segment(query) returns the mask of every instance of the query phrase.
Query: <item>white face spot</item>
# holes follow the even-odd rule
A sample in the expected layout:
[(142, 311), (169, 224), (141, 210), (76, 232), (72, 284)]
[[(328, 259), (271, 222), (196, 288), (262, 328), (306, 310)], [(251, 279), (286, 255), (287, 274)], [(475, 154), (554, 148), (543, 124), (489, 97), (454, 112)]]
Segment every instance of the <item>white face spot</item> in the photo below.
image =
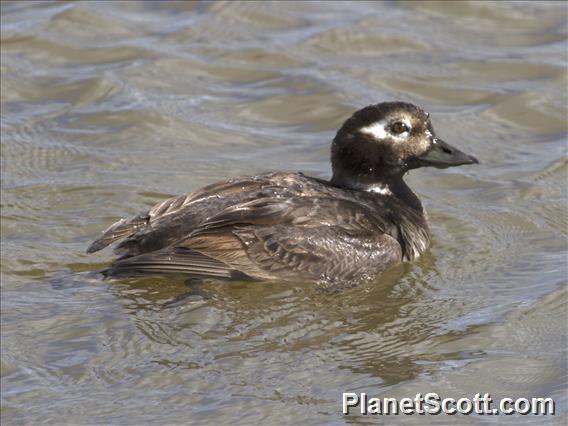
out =
[(386, 130), (387, 122), (382, 120), (360, 129), (361, 133), (367, 134), (372, 136), (376, 139), (383, 139), (390, 133)]
[(429, 148), (430, 144), (430, 143), (435, 144), (437, 140), (431, 132), (431, 131), (427, 129), (425, 133), (426, 135), (426, 139), (422, 140), (420, 145), (422, 149), (426, 150)]
[[(359, 132), (370, 135), (379, 141), (388, 137), (396, 141), (405, 141), (409, 135), (409, 131), (398, 134), (394, 134), (390, 131), (389, 126), (390, 122), (385, 120), (380, 120), (368, 126), (361, 128)], [(409, 121), (405, 119), (399, 120), (400, 121), (406, 124), (409, 130), (411, 129), (411, 125)]]

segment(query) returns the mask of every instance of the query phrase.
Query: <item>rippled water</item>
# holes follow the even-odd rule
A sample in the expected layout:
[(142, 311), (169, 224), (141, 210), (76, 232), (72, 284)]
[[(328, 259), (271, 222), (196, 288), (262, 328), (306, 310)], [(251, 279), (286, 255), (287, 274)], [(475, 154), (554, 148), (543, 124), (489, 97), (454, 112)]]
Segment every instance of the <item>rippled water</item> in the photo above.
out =
[[(359, 3), (19, 2), (2, 2), (2, 158), (2, 419), (5, 424), (65, 423), (336, 424), (374, 420), (341, 417), (341, 391), (365, 392), (376, 396), (403, 397), (431, 391), (454, 398), (488, 392), (495, 398), (549, 396), (557, 400), (555, 418), (453, 417), (403, 417), (389, 421), (418, 423), (565, 422), (567, 399), (567, 144), (567, 23), (565, 2), (423, 2)], [(480, 167), (414, 171), (408, 179), (429, 210), (434, 234), (432, 248), (415, 263), (392, 269), (373, 282), (332, 295), (305, 284), (208, 283), (198, 288), (188, 287), (182, 279), (158, 278), (103, 281), (93, 272), (112, 259), (108, 251), (87, 257), (83, 251), (102, 229), (120, 217), (133, 214), (171, 195), (181, 194), (222, 178), (270, 170), (296, 170), (329, 178), (328, 147), (337, 127), (357, 108), (393, 98), (415, 102), (430, 112), (439, 135), (481, 159)]]

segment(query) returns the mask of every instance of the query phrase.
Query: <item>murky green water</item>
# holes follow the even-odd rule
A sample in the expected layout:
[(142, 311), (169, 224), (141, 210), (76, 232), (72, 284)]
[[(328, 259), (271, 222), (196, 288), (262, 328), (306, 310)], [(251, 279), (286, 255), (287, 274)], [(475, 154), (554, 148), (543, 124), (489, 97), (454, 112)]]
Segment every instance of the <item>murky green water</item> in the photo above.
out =
[[(494, 397), (555, 397), (556, 417), (403, 417), (382, 420), (401, 423), (565, 423), (567, 403), (567, 83), (566, 2), (226, 3), (2, 2), (2, 152), (2, 424), (190, 424), (340, 424), (375, 420), (340, 416), (342, 391), (366, 392), (373, 396), (412, 397), (419, 391), (457, 398), (487, 392)], [(270, 170), (295, 170), (329, 178), (328, 145), (340, 123), (360, 106), (392, 99), (408, 100), (429, 110), (439, 135), (481, 159), (481, 166), (412, 172), (408, 179), (429, 210), (434, 235), (432, 247), (418, 262), (391, 270), (374, 282), (336, 294), (326, 294), (306, 284), (208, 283), (189, 298), (165, 308), (164, 304), (189, 292), (182, 279), (156, 278), (103, 281), (92, 273), (111, 259), (109, 250), (86, 257), (85, 249), (104, 227), (172, 195), (184, 193), (222, 178)]]

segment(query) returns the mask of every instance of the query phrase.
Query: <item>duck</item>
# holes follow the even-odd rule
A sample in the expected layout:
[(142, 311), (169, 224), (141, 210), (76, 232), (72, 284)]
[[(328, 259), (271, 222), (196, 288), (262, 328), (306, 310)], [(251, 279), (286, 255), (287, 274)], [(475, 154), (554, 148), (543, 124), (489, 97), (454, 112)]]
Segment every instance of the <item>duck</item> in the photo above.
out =
[(480, 163), (475, 157), (465, 153), (436, 136), (428, 113), (412, 103), (396, 101), (369, 105), (355, 112), (341, 126), (331, 144), (332, 179), (326, 180), (299, 173), (273, 172), (235, 178), (211, 184), (191, 193), (170, 198), (135, 216), (117, 221), (105, 230), (87, 249), (87, 253), (94, 253), (120, 240), (114, 251), (119, 257), (101, 272), (107, 277), (178, 274), (197, 279), (246, 280), (297, 282), (352, 282), (377, 275), (397, 264), (413, 261), (429, 247), (431, 235), (427, 214), (420, 200), (403, 179), (409, 171), (422, 167), (444, 168)]

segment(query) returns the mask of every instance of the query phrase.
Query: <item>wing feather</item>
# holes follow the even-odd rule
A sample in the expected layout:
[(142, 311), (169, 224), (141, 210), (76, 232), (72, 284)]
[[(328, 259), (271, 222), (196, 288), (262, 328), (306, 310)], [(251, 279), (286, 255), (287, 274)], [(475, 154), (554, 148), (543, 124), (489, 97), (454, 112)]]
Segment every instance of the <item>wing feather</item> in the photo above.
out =
[(189, 194), (173, 197), (157, 204), (147, 211), (127, 219), (121, 219), (110, 226), (87, 248), (87, 253), (96, 252), (121, 239), (126, 239), (116, 250), (120, 255), (135, 255), (164, 248), (172, 243), (177, 239), (181, 239), (186, 236), (195, 228), (209, 217), (230, 206), (259, 197), (262, 192), (273, 194), (278, 191), (283, 194), (289, 194), (295, 190), (281, 185), (282, 181), (287, 179), (288, 174), (274, 173), (251, 177), (243, 177), (215, 183)]
[(233, 278), (240, 273), (229, 266), (219, 261), (192, 250), (178, 249), (160, 251), (119, 259), (112, 264), (108, 269), (104, 271), (105, 275), (110, 275), (114, 276), (135, 275), (147, 273), (167, 274), (176, 273), (184, 274), (194, 276), (224, 278)]
[(297, 197), (285, 200), (271, 199), (256, 200), (230, 207), (203, 223), (184, 241), (178, 244), (191, 248), (231, 266), (254, 277), (264, 279), (286, 278), (293, 279), (348, 279), (355, 274), (379, 272), (402, 258), (401, 246), (397, 240), (384, 233), (389, 224), (375, 217), (363, 206), (351, 201), (328, 198)]

